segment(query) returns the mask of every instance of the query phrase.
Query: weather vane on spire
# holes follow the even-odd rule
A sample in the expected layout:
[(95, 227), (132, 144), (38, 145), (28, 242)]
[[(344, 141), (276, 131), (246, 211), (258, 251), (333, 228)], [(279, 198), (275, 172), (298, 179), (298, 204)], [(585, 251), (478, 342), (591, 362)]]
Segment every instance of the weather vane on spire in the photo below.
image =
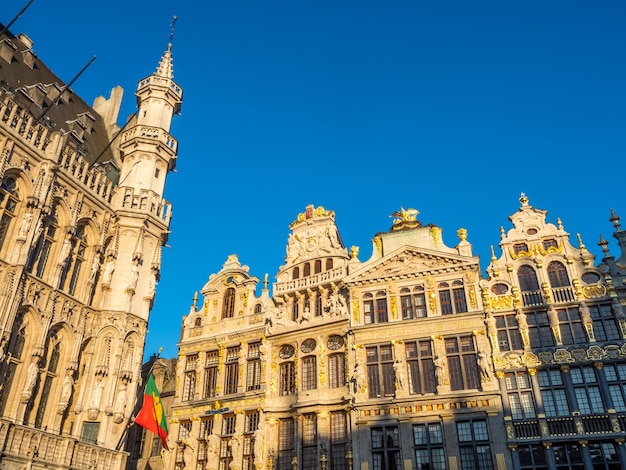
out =
[(175, 14), (173, 17), (173, 20), (170, 26), (171, 30), (170, 29), (169, 39), (170, 43), (172, 42), (174, 37), (175, 25), (177, 20), (177, 16)]

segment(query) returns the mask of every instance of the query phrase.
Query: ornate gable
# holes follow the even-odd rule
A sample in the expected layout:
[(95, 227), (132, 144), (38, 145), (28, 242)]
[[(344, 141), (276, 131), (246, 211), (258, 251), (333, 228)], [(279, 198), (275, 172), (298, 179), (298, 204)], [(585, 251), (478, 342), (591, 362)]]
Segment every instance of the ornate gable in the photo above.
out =
[(475, 271), (479, 269), (477, 257), (466, 257), (444, 254), (439, 252), (411, 247), (403, 247), (386, 256), (371, 263), (367, 264), (345, 278), (344, 283), (352, 284), (370, 283), (374, 281), (385, 281), (395, 279), (428, 277), (457, 272)]

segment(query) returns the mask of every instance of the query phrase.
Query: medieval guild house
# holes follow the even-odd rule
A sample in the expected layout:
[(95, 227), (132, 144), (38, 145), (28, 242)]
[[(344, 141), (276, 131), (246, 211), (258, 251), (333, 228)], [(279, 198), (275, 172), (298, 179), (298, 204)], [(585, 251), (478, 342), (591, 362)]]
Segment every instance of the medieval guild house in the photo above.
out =
[(271, 294), (266, 274), (262, 283), (232, 254), (219, 272), (211, 275), (183, 321), (177, 366), (179, 380), (171, 410), (169, 448), (159, 468), (212, 470), (311, 469), (347, 470), (562, 469), (621, 469), (626, 467), (624, 440), (626, 425), (626, 319), (624, 315), (626, 267), (626, 235), (613, 212), (611, 218), (623, 254), (617, 259), (609, 255), (606, 240), (599, 241), (605, 256), (598, 265), (579, 237), (575, 247), (560, 221), (556, 225), (546, 221), (547, 212), (532, 207), (524, 194), (518, 211), (509, 218), (514, 228), (501, 230), (498, 258), (495, 249), (484, 276), (463, 228), (457, 230), (458, 242), (453, 248), (444, 243), (440, 226), (421, 224), (414, 209), (396, 211), (391, 230), (374, 235), (371, 258), (361, 262), (357, 246), (346, 250), (331, 210), (310, 206), (291, 223), (284, 265), (279, 268)]

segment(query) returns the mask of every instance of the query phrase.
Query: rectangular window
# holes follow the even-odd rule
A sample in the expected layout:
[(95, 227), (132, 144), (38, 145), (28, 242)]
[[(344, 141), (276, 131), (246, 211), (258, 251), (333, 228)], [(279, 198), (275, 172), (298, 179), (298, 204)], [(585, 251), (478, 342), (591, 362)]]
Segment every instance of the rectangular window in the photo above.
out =
[(312, 390), (317, 388), (317, 377), (316, 356), (307, 356), (302, 358), (302, 391)]
[(214, 419), (212, 415), (211, 417), (205, 417), (201, 418), (200, 422), (200, 426), (199, 439), (204, 440), (208, 438), (213, 432)]
[(232, 394), (237, 393), (238, 388), (239, 368), (239, 358), (240, 346), (227, 348), (226, 354), (225, 377), (224, 394)]
[(593, 414), (604, 413), (605, 409), (596, 376), (594, 368), (590, 366), (583, 367), (571, 367), (570, 374), (574, 388), (574, 392), (580, 413), (583, 414)]
[(543, 445), (538, 444), (531, 445), (521, 445), (517, 447), (520, 463), (520, 468), (523, 470), (547, 470), (548, 467)]
[(409, 378), (409, 392), (413, 394), (434, 393), (436, 389), (432, 345), (431, 340), (422, 340), (418, 341), (405, 342), (405, 347)]
[(248, 351), (248, 357), (246, 377), (246, 386), (247, 390), (256, 390), (260, 389), (261, 381), (261, 371), (260, 348), (261, 342), (249, 344)]
[(441, 313), (442, 315), (453, 314), (453, 310), (450, 292), (449, 290), (443, 290), (439, 292), (439, 297)]
[(391, 396), (395, 394), (395, 377), (393, 369), (393, 353), (391, 345), (380, 345), (366, 348), (368, 379), (368, 388), (370, 398), (385, 396)]
[(587, 342), (587, 340), (580, 317), (579, 312), (577, 308), (570, 308), (568, 309), (564, 309), (558, 310), (559, 325), (563, 344), (566, 345), (579, 344), (583, 344)]
[(242, 470), (254, 470), (254, 443), (255, 437), (254, 433), (258, 429), (260, 416), (258, 410), (253, 412), (247, 412), (245, 416), (243, 443), (243, 465)]
[(532, 391), (531, 379), (527, 372), (513, 372), (505, 374), (505, 382), (512, 419), (527, 419), (536, 417), (535, 408)]
[(554, 369), (547, 370), (539, 370), (537, 374), (542, 399), (546, 416), (549, 417), (572, 416), (571, 415), (560, 370)]
[(330, 419), (330, 446), (331, 444), (330, 454), (331, 468), (334, 470), (348, 470), (346, 456), (347, 451), (348, 435), (346, 413), (345, 411), (341, 411), (337, 412), (331, 412)]
[(461, 336), (444, 338), (444, 344), (445, 344), (451, 390), (475, 389), (479, 388), (480, 380), (477, 365), (476, 353), (472, 336)]
[(551, 331), (548, 320), (546, 311), (541, 312), (527, 312), (526, 315), (527, 322), (529, 329), (529, 335), (532, 348), (538, 348), (555, 346), (554, 338)]
[(223, 415), (222, 426), (222, 435), (231, 435), (235, 433), (236, 427), (236, 416), (234, 413), (231, 413)]
[(100, 423), (98, 422), (84, 422), (83, 425), (80, 439), (85, 442), (93, 444), (97, 444), (97, 440), (98, 436)]
[(283, 362), (285, 363), (280, 364), (280, 396), (295, 394), (295, 382), (294, 365), (293, 361)]
[(366, 300), (368, 301), (364, 301), (364, 318), (365, 324), (370, 324), (374, 323), (374, 315), (373, 300)]
[(589, 451), (593, 465), (593, 469), (612, 470), (623, 469), (626, 462), (621, 462), (617, 448), (614, 442), (608, 441), (610, 442), (598, 442), (589, 444)]
[(418, 318), (427, 317), (426, 304), (425, 295), (422, 291), (421, 293), (414, 293), (414, 303), (415, 317)]
[(328, 356), (328, 380), (329, 388), (336, 388), (341, 387), (346, 385), (345, 359), (345, 355), (342, 353), (336, 353)]
[(387, 299), (385, 295), (385, 297), (379, 298), (376, 299), (376, 305), (377, 323), (383, 323), (388, 321)]
[(495, 317), (496, 323), (498, 341), (500, 350), (503, 351), (519, 350), (523, 348), (521, 337), (517, 320), (515, 315), (503, 315)]
[(615, 317), (611, 309), (610, 304), (604, 304), (602, 305), (590, 305), (589, 308), (590, 313), (593, 323), (593, 328), (596, 341), (606, 341), (621, 340), (621, 335)]
[(486, 420), (470, 420), (466, 421), (461, 421), (457, 422), (457, 434), (459, 443), (461, 459), (461, 464), (463, 469), (491, 470), (494, 468), (493, 463)]
[[(560, 444), (554, 444), (552, 448), (557, 469), (562, 470), (584, 470), (585, 466), (583, 461), (582, 448), (579, 443), (574, 443)], [(594, 469), (599, 468), (594, 466)]]
[(605, 364), (603, 368), (608, 385), (613, 407), (616, 411), (621, 413), (626, 412), (626, 364)]
[(413, 426), (413, 439), (415, 450), (415, 454), (417, 469), (444, 470), (446, 469), (442, 427), (440, 423), (428, 423), (426, 424), (417, 424)]
[(295, 440), (294, 439), (294, 423), (293, 418), (288, 418), (284, 419), (280, 419), (279, 424), (278, 461), (278, 470), (292, 470), (291, 460), (293, 456)]
[(189, 371), (184, 373), (183, 386), (181, 401), (189, 401), (194, 399), (196, 384), (196, 371)]
[(456, 313), (463, 313), (468, 311), (467, 306), (465, 292), (464, 287), (454, 288), (453, 290), (454, 308)]
[(399, 431), (397, 426), (387, 426), (383, 427), (371, 427), (371, 442), (373, 469), (376, 470), (401, 469), (401, 459), (399, 445)]
[(180, 421), (179, 425), (178, 440), (178, 441), (182, 441), (188, 439), (191, 433), (192, 426), (192, 422), (190, 421)]
[(414, 318), (413, 300), (411, 295), (410, 294), (406, 295), (402, 295), (400, 299), (401, 301), (402, 318), (405, 320), (412, 319)]
[(317, 457), (317, 427), (316, 414), (311, 413), (302, 415), (302, 468), (311, 469), (317, 468), (319, 463)]
[(203, 398), (211, 398), (216, 396), (218, 371), (219, 351), (208, 351), (206, 354), (205, 373), (204, 388)]

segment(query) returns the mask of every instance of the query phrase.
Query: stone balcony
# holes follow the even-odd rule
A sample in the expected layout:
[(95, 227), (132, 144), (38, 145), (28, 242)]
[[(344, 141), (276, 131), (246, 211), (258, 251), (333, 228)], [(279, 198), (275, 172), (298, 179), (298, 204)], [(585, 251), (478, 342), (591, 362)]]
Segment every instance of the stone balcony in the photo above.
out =
[(82, 469), (104, 469), (121, 470), (125, 468), (128, 453), (104, 448), (94, 444), (82, 441), (76, 437), (64, 436), (16, 424), (9, 421), (0, 419), (0, 460), (3, 464), (3, 468), (19, 468)]

